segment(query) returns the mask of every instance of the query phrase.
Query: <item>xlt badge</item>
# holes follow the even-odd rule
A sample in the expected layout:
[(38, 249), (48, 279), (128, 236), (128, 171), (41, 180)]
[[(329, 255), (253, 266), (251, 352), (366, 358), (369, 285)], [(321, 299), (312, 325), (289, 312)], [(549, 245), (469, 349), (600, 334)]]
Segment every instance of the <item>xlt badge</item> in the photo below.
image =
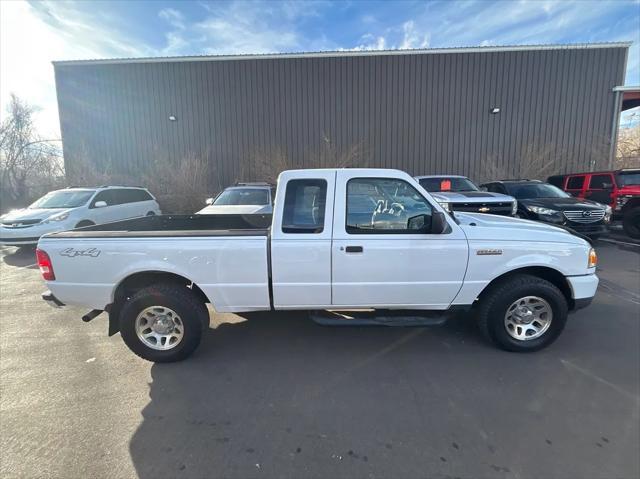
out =
[(477, 250), (476, 253), (478, 255), (502, 255), (503, 251), (499, 249), (480, 249), (482, 250)]

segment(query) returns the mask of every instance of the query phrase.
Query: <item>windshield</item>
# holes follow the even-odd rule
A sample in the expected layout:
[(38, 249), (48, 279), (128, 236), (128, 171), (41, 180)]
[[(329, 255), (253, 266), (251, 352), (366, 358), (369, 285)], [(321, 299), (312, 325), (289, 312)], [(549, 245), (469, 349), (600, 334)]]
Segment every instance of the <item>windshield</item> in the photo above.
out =
[(517, 199), (553, 198), (566, 198), (571, 196), (553, 185), (542, 183), (527, 183), (525, 184), (509, 184), (505, 185), (509, 194)]
[(437, 177), (435, 178), (423, 178), (419, 180), (420, 185), (429, 192), (445, 192), (449, 191), (453, 192), (480, 191), (469, 179), (462, 177)]
[(618, 178), (618, 183), (620, 187), (627, 186), (636, 185), (640, 185), (640, 171), (635, 172), (623, 172), (619, 173)]
[(267, 205), (269, 202), (268, 190), (264, 189), (248, 188), (245, 189), (239, 188), (224, 190), (216, 199), (213, 204), (216, 205)]
[(49, 193), (36, 201), (27, 208), (32, 209), (39, 208), (54, 209), (74, 208), (86, 204), (96, 191), (93, 190), (63, 190)]

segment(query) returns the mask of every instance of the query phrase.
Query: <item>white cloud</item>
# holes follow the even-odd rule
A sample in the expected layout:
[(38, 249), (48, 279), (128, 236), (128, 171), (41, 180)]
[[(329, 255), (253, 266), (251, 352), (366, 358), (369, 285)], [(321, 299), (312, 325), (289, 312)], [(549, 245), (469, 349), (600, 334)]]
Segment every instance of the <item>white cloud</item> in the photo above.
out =
[(193, 54), (273, 53), (303, 49), (304, 45), (297, 33), (296, 22), (301, 18), (318, 15), (314, 8), (307, 8), (299, 2), (291, 2), (277, 3), (261, 4), (261, 8), (253, 8), (258, 4), (232, 3), (224, 6), (202, 4), (205, 14), (202, 19), (188, 24), (186, 29), (183, 15), (176, 10), (168, 9), (160, 11), (160, 17), (166, 20), (172, 28), (166, 34), (167, 46), (162, 53), (170, 55)]
[(387, 42), (385, 37), (381, 36), (375, 37), (373, 34), (367, 33), (360, 38), (360, 43), (354, 47), (350, 48), (338, 48), (338, 50), (343, 51), (355, 51), (378, 50), (383, 50), (387, 48)]
[(422, 34), (417, 31), (413, 20), (409, 20), (403, 24), (403, 39), (399, 49), (405, 49), (428, 48), (429, 44), (429, 34)]
[(11, 92), (28, 102), (41, 108), (34, 118), (37, 127), (42, 134), (50, 138), (60, 138), (59, 124), (53, 67), (51, 61), (58, 60), (100, 58), (118, 56), (140, 56), (153, 53), (151, 50), (132, 46), (135, 42), (126, 42), (122, 35), (97, 26), (81, 16), (68, 9), (66, 4), (39, 4), (40, 12), (25, 2), (0, 2), (0, 101), (1, 115), (4, 116)]
[(172, 8), (166, 8), (159, 11), (158, 16), (163, 19), (167, 21), (174, 27), (181, 30), (185, 29), (184, 17), (182, 13)]

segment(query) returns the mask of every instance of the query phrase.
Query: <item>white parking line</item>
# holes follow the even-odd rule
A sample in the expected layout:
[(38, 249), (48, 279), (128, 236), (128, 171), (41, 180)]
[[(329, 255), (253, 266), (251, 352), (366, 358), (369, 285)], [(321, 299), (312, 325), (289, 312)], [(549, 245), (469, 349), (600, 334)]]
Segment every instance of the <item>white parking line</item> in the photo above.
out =
[(640, 247), (640, 244), (627, 242), (615, 240), (608, 238), (602, 238), (598, 240), (601, 241), (606, 242), (614, 244), (619, 244), (631, 246)]

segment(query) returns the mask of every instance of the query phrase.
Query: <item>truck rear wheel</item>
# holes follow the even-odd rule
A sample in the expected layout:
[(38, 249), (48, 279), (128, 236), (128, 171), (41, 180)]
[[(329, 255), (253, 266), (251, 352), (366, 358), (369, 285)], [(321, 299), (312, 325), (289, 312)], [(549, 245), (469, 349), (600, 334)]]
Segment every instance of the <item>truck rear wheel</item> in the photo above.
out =
[(151, 362), (173, 362), (185, 359), (196, 349), (200, 342), (203, 330), (208, 323), (209, 315), (205, 304), (187, 287), (175, 284), (157, 284), (137, 291), (123, 306), (120, 315), (120, 329), (122, 337), (127, 346), (138, 356)]
[(555, 341), (565, 327), (568, 313), (567, 301), (562, 292), (553, 284), (539, 277), (524, 274), (510, 277), (492, 286), (481, 297), (478, 312), (478, 323), (484, 336), (503, 350), (518, 352), (538, 351)]
[(634, 239), (640, 239), (640, 206), (636, 206), (629, 210), (624, 213), (623, 220), (623, 228), (626, 234), (630, 237)]

